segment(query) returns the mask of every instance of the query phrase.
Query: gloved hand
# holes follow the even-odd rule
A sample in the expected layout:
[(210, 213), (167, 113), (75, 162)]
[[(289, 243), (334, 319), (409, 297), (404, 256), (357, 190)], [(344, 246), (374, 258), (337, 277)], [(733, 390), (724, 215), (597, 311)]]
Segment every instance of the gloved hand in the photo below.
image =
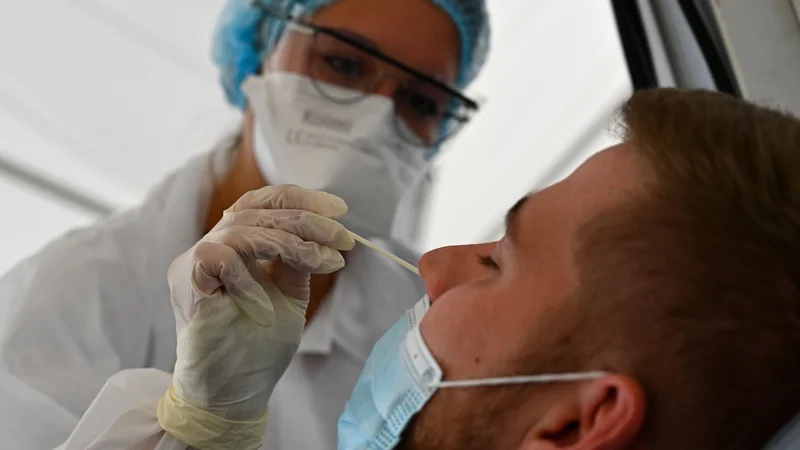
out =
[(331, 219), (345, 215), (347, 208), (343, 200), (330, 194), (306, 190), (296, 186), (267, 187), (248, 193), (227, 210), (219, 224), (192, 248), (174, 261), (168, 275), (178, 334), (177, 357), (172, 386), (159, 404), (158, 416), (161, 427), (190, 446), (198, 448), (260, 448), (266, 423), (267, 403), (276, 384), (287, 368), (300, 343), (310, 291), (310, 275), (334, 272), (345, 265), (339, 250), (349, 250), (355, 245), (352, 237), (342, 225)]

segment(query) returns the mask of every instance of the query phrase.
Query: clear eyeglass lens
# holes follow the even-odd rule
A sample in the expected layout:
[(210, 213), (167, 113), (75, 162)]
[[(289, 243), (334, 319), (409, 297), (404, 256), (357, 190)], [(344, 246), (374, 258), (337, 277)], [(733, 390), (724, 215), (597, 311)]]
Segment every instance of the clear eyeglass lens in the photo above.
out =
[(457, 100), (451, 99), (449, 107), (444, 107), (435, 114), (421, 114), (412, 110), (408, 111), (408, 106), (401, 96), (395, 103), (397, 112), (396, 117), (402, 124), (398, 126), (398, 132), (407, 142), (432, 147), (440, 144), (458, 131), (467, 122), (466, 108), (460, 106)]
[[(324, 33), (316, 33), (309, 54), (309, 68), (310, 76), (315, 80), (321, 81), (318, 86), (322, 93), (331, 100), (347, 102), (357, 100), (367, 95), (374, 85), (380, 74), (378, 61), (372, 56), (349, 44)], [(327, 85), (337, 86), (347, 88), (350, 92), (339, 90), (326, 89)]]
[[(315, 84), (322, 95), (332, 101), (346, 103), (355, 102), (369, 95), (385, 75), (384, 69), (385, 63), (372, 55), (352, 45), (325, 33), (316, 33), (309, 51), (309, 74), (313, 80), (321, 82)], [(402, 126), (397, 126), (397, 132), (408, 142), (415, 145), (432, 146), (437, 145), (460, 128), (468, 117), (467, 110), (461, 101), (434, 85), (422, 80), (411, 80), (402, 86), (394, 99), (396, 120), (402, 122)], [(346, 88), (345, 90), (331, 89), (330, 85)]]

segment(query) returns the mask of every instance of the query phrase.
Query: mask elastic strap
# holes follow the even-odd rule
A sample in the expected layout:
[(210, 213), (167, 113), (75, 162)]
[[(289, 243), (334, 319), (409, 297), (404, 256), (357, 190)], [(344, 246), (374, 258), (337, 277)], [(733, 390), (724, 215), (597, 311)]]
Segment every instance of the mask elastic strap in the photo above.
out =
[(592, 372), (583, 372), (556, 374), (547, 374), (531, 376), (524, 376), (504, 377), (469, 380), (441, 381), (428, 384), (429, 387), (439, 389), (490, 386), (527, 384), (532, 383), (542, 383), (565, 382), (590, 380), (599, 378), (608, 374), (607, 372), (597, 371)]

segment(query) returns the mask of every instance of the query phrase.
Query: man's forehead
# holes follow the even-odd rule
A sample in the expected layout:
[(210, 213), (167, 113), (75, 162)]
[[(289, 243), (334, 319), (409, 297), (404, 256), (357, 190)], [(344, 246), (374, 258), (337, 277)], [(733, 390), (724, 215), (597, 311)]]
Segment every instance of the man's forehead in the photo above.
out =
[(550, 194), (567, 205), (573, 206), (577, 211), (590, 213), (593, 207), (604, 207), (611, 203), (615, 203), (634, 192), (640, 192), (644, 179), (641, 161), (632, 149), (631, 144), (623, 143), (598, 152), (588, 159), (565, 179), (552, 187)]
[(626, 142), (608, 148), (595, 153), (576, 169), (567, 179), (586, 184), (593, 184), (604, 192), (608, 192), (616, 190), (628, 190), (641, 183), (642, 171), (642, 166), (631, 143)]
[(560, 182), (538, 192), (532, 193), (520, 202), (509, 214), (509, 228), (514, 228), (523, 240), (525, 235), (534, 233), (552, 227), (574, 229), (590, 217), (604, 209), (618, 203), (635, 192), (640, 192), (644, 182), (642, 166), (639, 160), (631, 150), (630, 144), (625, 143), (601, 151), (592, 156), (569, 176)]

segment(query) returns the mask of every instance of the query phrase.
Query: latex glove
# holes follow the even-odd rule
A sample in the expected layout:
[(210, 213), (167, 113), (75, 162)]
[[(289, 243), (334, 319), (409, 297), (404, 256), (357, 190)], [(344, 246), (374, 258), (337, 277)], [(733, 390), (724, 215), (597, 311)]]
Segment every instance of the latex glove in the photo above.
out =
[(339, 223), (330, 219), (344, 215), (347, 210), (344, 200), (327, 193), (311, 191), (294, 186), (265, 187), (247, 194), (226, 211), (218, 225), (192, 248), (174, 261), (168, 275), (178, 334), (177, 357), (172, 386), (159, 405), (159, 422), (164, 429), (191, 446), (198, 448), (259, 448), (266, 424), (267, 404), (274, 387), (287, 368), (298, 348), (305, 323), (305, 314), (310, 292), (310, 274), (330, 273), (344, 267), (344, 260), (339, 251), (352, 249), (354, 242), (348, 231)]

